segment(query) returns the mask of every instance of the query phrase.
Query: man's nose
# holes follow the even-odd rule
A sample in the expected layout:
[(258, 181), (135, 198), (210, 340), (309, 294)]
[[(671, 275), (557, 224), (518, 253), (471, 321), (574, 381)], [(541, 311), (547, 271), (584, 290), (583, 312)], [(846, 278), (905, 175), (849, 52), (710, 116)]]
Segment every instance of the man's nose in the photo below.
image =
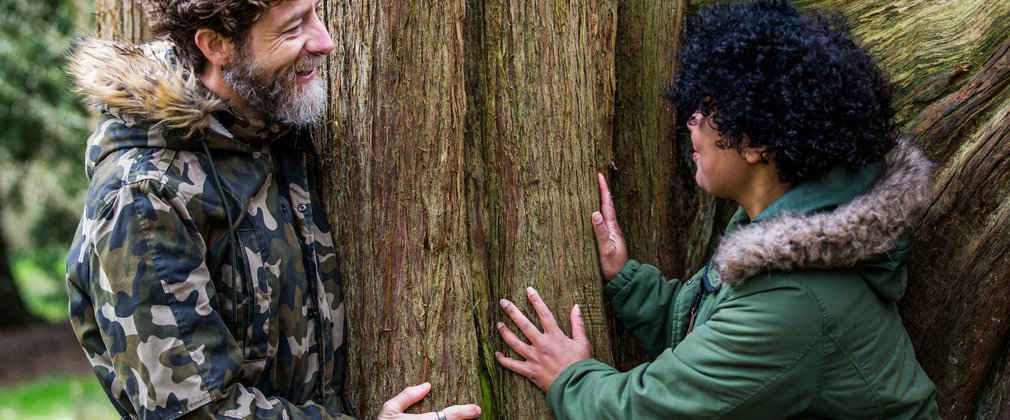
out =
[(312, 38), (307, 42), (306, 47), (307, 51), (311, 53), (325, 55), (330, 53), (334, 48), (334, 43), (327, 29), (317, 16), (313, 25), (314, 29), (312, 34)]

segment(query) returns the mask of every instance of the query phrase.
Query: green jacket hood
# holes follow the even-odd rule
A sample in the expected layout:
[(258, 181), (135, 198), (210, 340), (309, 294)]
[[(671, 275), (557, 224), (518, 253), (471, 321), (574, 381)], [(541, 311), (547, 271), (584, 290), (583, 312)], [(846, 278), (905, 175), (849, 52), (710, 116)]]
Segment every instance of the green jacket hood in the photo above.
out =
[(95, 38), (81, 38), (69, 51), (67, 71), (74, 81), (74, 90), (82, 95), (88, 105), (100, 109), (104, 113), (95, 137), (90, 140), (87, 155), (89, 172), (106, 156), (118, 150), (139, 147), (157, 147), (179, 150), (202, 150), (204, 139), (211, 150), (232, 150), (251, 151), (247, 142), (280, 138), (289, 128), (267, 121), (248, 119), (232, 111), (226, 102), (204, 87), (190, 69), (180, 64), (171, 43), (162, 41), (138, 45)]
[(713, 265), (722, 281), (736, 287), (761, 272), (855, 267), (879, 294), (896, 301), (904, 293), (904, 285), (896, 274), (910, 247), (912, 229), (918, 222), (931, 201), (930, 178), (932, 163), (909, 141), (902, 139), (886, 157), (884, 164), (871, 165), (853, 174), (839, 167), (818, 180), (798, 185), (766, 209), (748, 224), (746, 214), (737, 213), (713, 258)]

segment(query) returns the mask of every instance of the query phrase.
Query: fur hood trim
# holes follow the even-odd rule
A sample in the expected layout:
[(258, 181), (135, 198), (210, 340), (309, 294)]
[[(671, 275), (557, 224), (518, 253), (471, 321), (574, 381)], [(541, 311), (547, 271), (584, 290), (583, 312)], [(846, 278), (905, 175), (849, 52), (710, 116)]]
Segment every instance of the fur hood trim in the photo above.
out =
[(920, 220), (931, 200), (931, 173), (933, 165), (924, 154), (907, 140), (902, 139), (886, 157), (886, 171), (870, 190), (830, 211), (807, 214), (786, 214), (740, 228), (723, 238), (713, 258), (713, 264), (723, 282), (736, 286), (759, 273), (769, 271), (789, 271), (812, 268), (839, 268), (850, 267), (894, 249), (902, 235)]
[(196, 77), (190, 77), (193, 71), (180, 65), (171, 50), (172, 44), (163, 41), (137, 45), (94, 38), (84, 38), (75, 43), (69, 54), (67, 72), (74, 80), (74, 90), (83, 95), (90, 106), (112, 110), (116, 113), (137, 119), (155, 121), (160, 126), (167, 129), (180, 129), (190, 134), (206, 129), (213, 122), (212, 113), (227, 108), (226, 103), (201, 86)]

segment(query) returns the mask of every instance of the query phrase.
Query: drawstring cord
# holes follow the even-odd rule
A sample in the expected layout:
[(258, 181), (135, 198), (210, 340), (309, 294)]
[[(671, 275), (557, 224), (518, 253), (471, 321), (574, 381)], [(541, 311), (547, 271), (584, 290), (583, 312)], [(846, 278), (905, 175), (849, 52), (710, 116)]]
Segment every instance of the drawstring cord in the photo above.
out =
[[(202, 138), (200, 142), (210, 163), (211, 174), (217, 189), (220, 195), (226, 218), (228, 225), (228, 243), (231, 250), (230, 255), (230, 259), (232, 298), (232, 310), (234, 315), (232, 321), (232, 330), (238, 334), (242, 333), (238, 329), (239, 324), (238, 319), (240, 314), (238, 309), (237, 270), (237, 259), (236, 254), (238, 251), (234, 236), (234, 222), (219, 175), (213, 162), (213, 160), (206, 138)], [(237, 336), (235, 340), (241, 340)]]

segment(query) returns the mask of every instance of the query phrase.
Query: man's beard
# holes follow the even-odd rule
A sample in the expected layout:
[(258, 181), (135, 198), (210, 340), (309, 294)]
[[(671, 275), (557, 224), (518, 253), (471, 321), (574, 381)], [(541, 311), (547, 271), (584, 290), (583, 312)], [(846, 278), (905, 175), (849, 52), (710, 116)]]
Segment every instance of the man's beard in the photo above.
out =
[(317, 75), (306, 84), (298, 83), (295, 69), (309, 68), (318, 70), (326, 56), (310, 56), (302, 59), (282, 74), (277, 74), (258, 66), (254, 61), (247, 47), (241, 47), (236, 50), (235, 60), (224, 68), (223, 72), (225, 80), (236, 94), (254, 108), (264, 113), (268, 118), (279, 122), (303, 127), (312, 125), (317, 122), (324, 112), (327, 104), (327, 92), (325, 82)]

